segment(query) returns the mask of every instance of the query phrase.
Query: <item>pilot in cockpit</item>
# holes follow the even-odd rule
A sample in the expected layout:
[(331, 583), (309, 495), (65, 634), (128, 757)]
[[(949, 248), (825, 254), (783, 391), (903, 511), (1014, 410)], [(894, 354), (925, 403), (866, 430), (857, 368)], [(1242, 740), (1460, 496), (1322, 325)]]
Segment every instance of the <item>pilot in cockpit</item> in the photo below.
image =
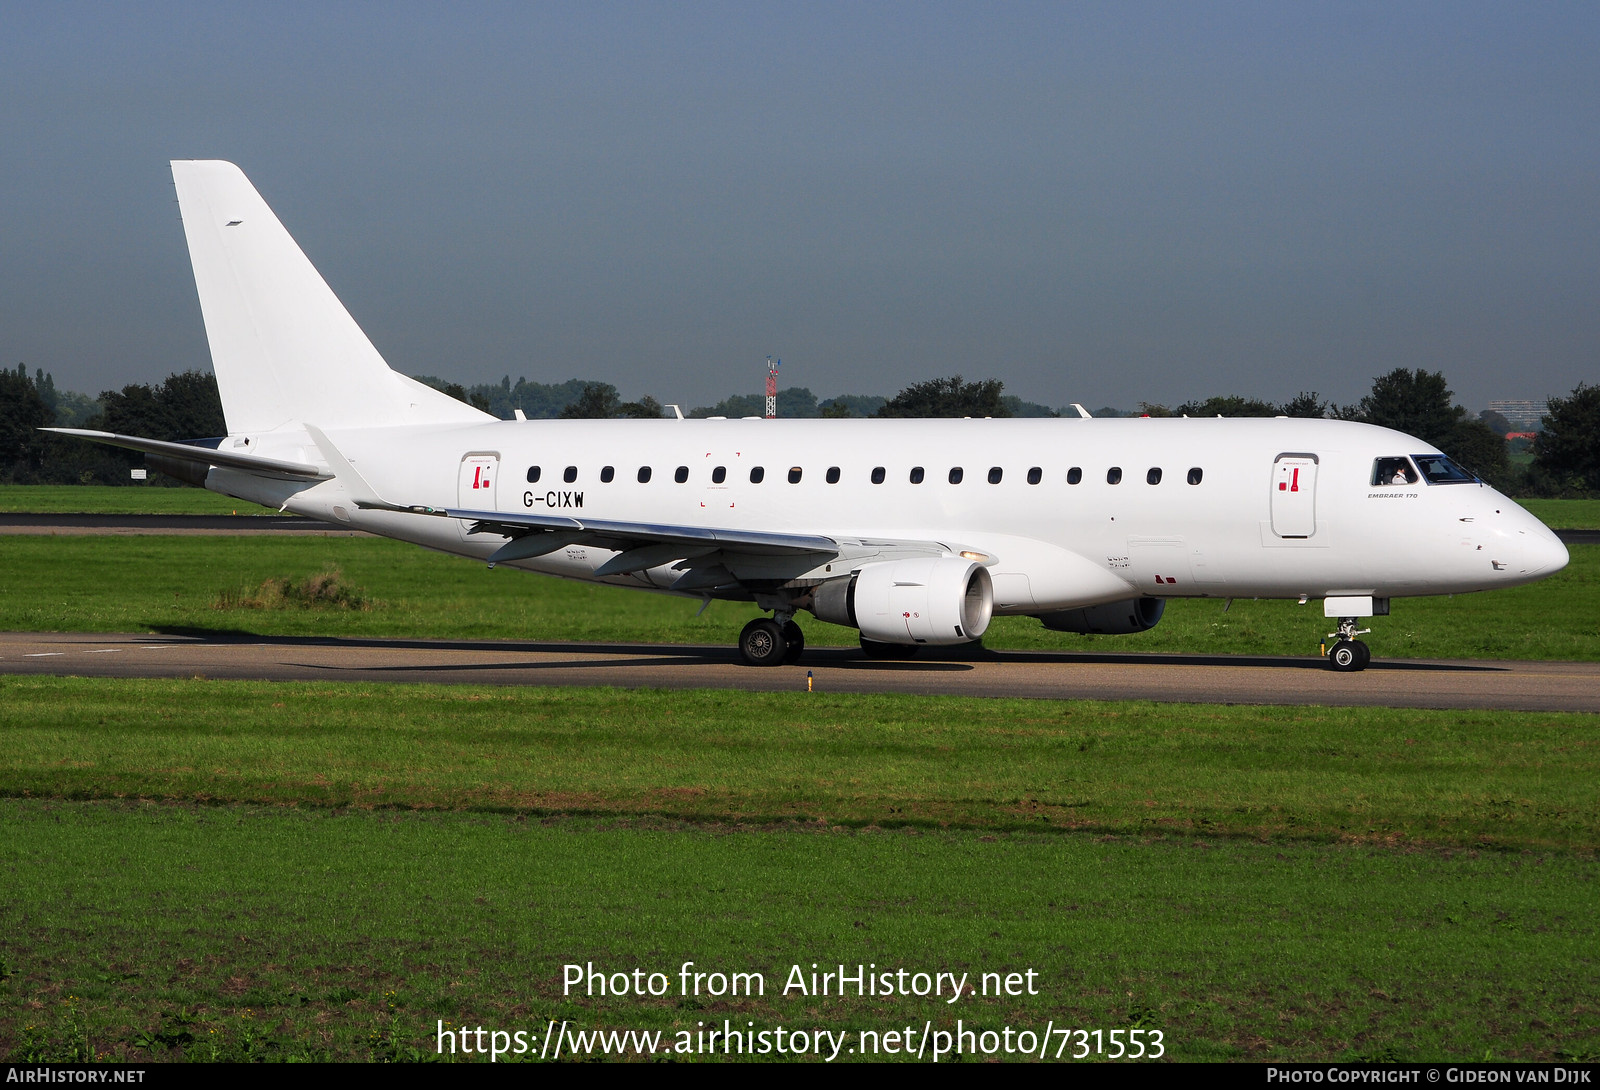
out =
[(1376, 459), (1372, 481), (1373, 485), (1408, 485), (1417, 483), (1417, 475), (1409, 460), (1403, 457), (1392, 457)]

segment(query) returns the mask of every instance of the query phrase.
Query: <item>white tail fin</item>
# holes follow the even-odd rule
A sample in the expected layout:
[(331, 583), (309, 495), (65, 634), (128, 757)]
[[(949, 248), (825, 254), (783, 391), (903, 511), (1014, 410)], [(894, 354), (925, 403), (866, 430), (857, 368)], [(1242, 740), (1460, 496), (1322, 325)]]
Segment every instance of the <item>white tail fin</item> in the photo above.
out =
[(414, 423), (472, 423), (494, 418), (391, 370), (239, 168), (224, 161), (173, 161), (171, 165), (215, 371), (230, 435), (268, 432), (312, 421), (325, 428), (369, 427)]

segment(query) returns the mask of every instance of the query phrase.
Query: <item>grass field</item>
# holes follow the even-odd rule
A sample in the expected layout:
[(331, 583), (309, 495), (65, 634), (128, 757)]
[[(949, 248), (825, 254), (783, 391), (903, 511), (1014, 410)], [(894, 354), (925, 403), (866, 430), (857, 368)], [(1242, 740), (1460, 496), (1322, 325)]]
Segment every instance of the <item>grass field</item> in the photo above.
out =
[(95, 485), (0, 485), (0, 512), (124, 514), (198, 514), (211, 515), (244, 514), (266, 515), (277, 514), (273, 510), (194, 487), (165, 485), (153, 482), (122, 487)]
[[(742, 625), (758, 613), (753, 606), (715, 602), (701, 615), (698, 601), (617, 588), (568, 582), (437, 554), (402, 543), (370, 538), (14, 536), (0, 536), (0, 630), (87, 631), (239, 631), (275, 635), (385, 636), (733, 644)], [(1396, 600), (1392, 617), (1375, 618), (1367, 640), (1379, 657), (1557, 659), (1592, 661), (1600, 656), (1600, 546), (1572, 546), (1569, 568), (1540, 583), (1482, 595)], [(1158, 628), (1132, 636), (1080, 636), (1049, 632), (1031, 618), (996, 618), (984, 644), (998, 649), (1052, 649), (1243, 654), (1313, 654), (1329, 629), (1318, 604), (1238, 600), (1226, 611), (1219, 600), (1172, 600)], [(305, 579), (332, 567), (373, 604), (366, 610), (217, 608), (258, 593), (268, 579)], [(854, 645), (857, 633), (801, 615), (808, 642), (814, 645)]]
[[(427, 1059), (438, 1022), (543, 1033), (548, 1022), (676, 1033), (714, 1024), (859, 1033), (903, 1027), (1158, 1029), (1170, 1059), (1591, 1059), (1599, 1048), (1594, 780), (1600, 717), (733, 694), (5, 678), (0, 692), (0, 956), (0, 1051), (13, 1059)], [(1037, 995), (961, 999), (781, 994), (792, 965), (1036, 974)], [(562, 993), (563, 964), (669, 973), (670, 993), (645, 1000)], [(766, 993), (738, 998), (679, 994), (677, 971), (688, 960), (704, 971), (760, 973)]]

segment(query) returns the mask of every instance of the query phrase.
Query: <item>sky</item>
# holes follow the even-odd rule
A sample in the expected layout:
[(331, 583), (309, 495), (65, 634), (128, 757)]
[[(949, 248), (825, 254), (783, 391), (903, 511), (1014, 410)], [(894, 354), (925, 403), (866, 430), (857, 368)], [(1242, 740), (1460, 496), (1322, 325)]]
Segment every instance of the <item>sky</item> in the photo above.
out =
[(1443, 371), (1461, 404), (1562, 395), (1600, 370), (1600, 4), (1212, 3), (92, 4), (0, 3), (0, 363), (49, 370), (60, 387), (90, 393), (210, 364), (167, 160), (216, 157), (239, 163), (393, 368), (466, 382), (589, 379), (691, 406), (762, 390), (767, 355), (783, 359), (781, 383), (833, 395), (887, 393), (931, 377), (998, 378), (1026, 400), (1126, 407), (1236, 394), (1282, 401), (1305, 389), (1350, 404), (1396, 366)]

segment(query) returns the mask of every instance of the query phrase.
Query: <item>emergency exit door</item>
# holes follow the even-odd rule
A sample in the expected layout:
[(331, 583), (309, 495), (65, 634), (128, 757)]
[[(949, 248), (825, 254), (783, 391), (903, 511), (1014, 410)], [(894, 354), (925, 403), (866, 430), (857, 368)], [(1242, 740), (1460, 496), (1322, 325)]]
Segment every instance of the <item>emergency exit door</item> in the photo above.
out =
[(1275, 461), (1271, 498), (1271, 520), (1274, 533), (1281, 538), (1309, 538), (1315, 533), (1315, 493), (1318, 459), (1314, 454), (1285, 453), (1279, 455)]

